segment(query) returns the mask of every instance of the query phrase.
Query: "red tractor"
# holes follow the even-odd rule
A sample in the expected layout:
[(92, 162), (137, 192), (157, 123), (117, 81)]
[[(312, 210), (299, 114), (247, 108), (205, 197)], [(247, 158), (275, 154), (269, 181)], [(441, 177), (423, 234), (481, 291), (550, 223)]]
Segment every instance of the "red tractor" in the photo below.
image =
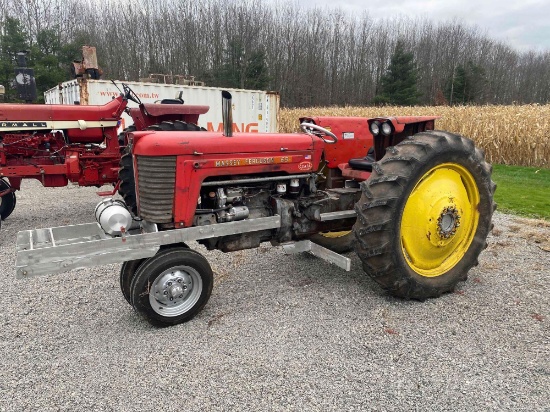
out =
[(300, 119), (303, 133), (285, 134), (232, 133), (230, 95), (225, 92), (224, 109), (224, 132), (144, 131), (129, 133), (129, 141), (133, 162), (122, 167), (132, 179), (126, 183), (136, 202), (135, 217), (121, 200), (106, 199), (98, 205), (95, 212), (97, 223), (19, 232), (18, 239), (17, 278), (23, 278), (100, 264), (123, 262), (120, 279), (122, 293), (135, 310), (154, 323), (175, 324), (191, 320), (207, 302), (213, 287), (213, 272), (204, 256), (188, 247), (186, 242), (195, 240), (209, 248), (226, 252), (258, 247), (263, 241), (282, 246), (288, 253), (309, 252), (349, 271), (351, 259), (337, 253), (353, 246), (362, 261), (365, 272), (391, 294), (402, 298), (427, 299), (453, 290), (475, 264), (490, 231), (495, 185), (491, 180), (491, 167), (471, 140), (455, 134), (433, 130), (435, 117), (354, 118), (308, 117)]
[[(45, 187), (55, 187), (66, 186), (69, 181), (85, 186), (101, 186), (105, 184), (117, 182), (121, 152), (124, 142), (123, 134), (117, 135), (122, 113), (127, 110), (135, 123), (129, 130), (142, 130), (167, 121), (178, 130), (200, 130), (196, 125), (199, 115), (207, 112), (209, 108), (205, 106), (194, 106), (179, 104), (175, 99), (164, 102), (170, 104), (142, 104), (138, 97), (127, 85), (123, 84), (123, 93), (104, 106), (6, 104), (0, 105), (0, 217), (3, 221), (13, 212), (16, 202), (15, 191), (20, 189), (22, 179), (32, 178), (40, 180)], [(126, 109), (129, 98), (139, 104), (139, 108)]]

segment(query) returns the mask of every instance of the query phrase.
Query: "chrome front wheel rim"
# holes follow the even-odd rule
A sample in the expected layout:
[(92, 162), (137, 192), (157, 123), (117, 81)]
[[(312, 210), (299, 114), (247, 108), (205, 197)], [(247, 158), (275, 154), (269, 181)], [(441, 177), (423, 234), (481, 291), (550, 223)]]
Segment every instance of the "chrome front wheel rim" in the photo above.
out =
[(201, 295), (203, 287), (202, 279), (198, 271), (189, 266), (176, 266), (161, 273), (152, 283), (149, 290), (149, 301), (152, 309), (158, 314), (168, 317), (175, 317), (184, 314), (193, 308), (198, 301)]

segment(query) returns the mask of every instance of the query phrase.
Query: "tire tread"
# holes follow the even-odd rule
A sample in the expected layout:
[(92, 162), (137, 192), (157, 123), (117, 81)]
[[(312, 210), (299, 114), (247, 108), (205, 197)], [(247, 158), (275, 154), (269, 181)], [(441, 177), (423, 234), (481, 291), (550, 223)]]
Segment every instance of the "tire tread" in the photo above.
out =
[[(383, 159), (375, 163), (371, 177), (362, 184), (362, 197), (355, 207), (358, 218), (354, 227), (354, 232), (357, 239), (355, 246), (356, 251), (362, 261), (365, 272), (370, 276), (384, 289), (393, 295), (408, 299), (424, 299), (439, 296), (454, 289), (458, 281), (466, 279), (467, 273), (477, 262), (477, 256), (485, 247), (485, 242), (490, 226), (492, 214), (496, 206), (492, 197), (497, 186), (490, 180), (491, 166), (484, 160), (483, 151), (476, 148), (472, 141), (456, 134), (442, 131), (425, 131), (408, 138), (395, 146), (395, 150), (387, 151)], [(412, 276), (402, 262), (398, 255), (403, 253), (396, 238), (398, 234), (396, 227), (407, 194), (405, 193), (415, 176), (419, 175), (427, 162), (433, 161), (444, 152), (466, 154), (472, 167), (469, 172), (478, 177), (478, 189), (490, 198), (479, 219), (477, 232), (468, 250), (479, 251), (471, 261), (465, 263), (465, 268), (462, 272), (443, 281), (434, 281), (429, 278), (417, 279), (421, 276)], [(455, 269), (451, 268), (445, 276)]]

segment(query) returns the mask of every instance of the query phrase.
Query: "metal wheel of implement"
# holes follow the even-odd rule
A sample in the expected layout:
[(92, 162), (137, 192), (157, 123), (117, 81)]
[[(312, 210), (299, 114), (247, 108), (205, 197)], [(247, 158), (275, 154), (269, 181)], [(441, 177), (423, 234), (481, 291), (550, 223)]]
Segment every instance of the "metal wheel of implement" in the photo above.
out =
[(467, 278), (468, 271), (478, 263), (478, 256), (486, 246), (486, 239), (491, 227), (491, 218), (496, 206), (492, 197), (497, 186), (491, 180), (492, 167), (484, 160), (484, 153), (470, 140), (455, 134), (439, 131), (429, 131), (417, 134), (393, 147), (388, 148), (383, 159), (373, 165), (373, 172), (369, 179), (362, 183), (362, 197), (356, 205), (357, 220), (353, 230), (357, 239), (355, 246), (366, 273), (393, 295), (406, 298), (423, 299), (437, 296), (453, 290), (458, 282)]
[(213, 285), (213, 274), (210, 266), (205, 258), (197, 252), (190, 249), (177, 247), (159, 251), (155, 256), (146, 260), (137, 270), (131, 282), (130, 293), (131, 302), (134, 308), (154, 324), (173, 325), (191, 320), (204, 306), (210, 297)]
[[(136, 196), (134, 172), (132, 155), (128, 147), (124, 147), (120, 161), (120, 168), (118, 173), (118, 177), (121, 183), (119, 189), (119, 193), (124, 200), (129, 210), (135, 215), (137, 215), (137, 201)], [(207, 130), (194, 124), (181, 121), (175, 121), (171, 122), (165, 121), (156, 125), (152, 125), (145, 130), (166, 131), (204, 131)]]
[[(16, 205), (16, 197), (15, 192), (10, 192), (1, 197), (0, 198), (0, 219), (5, 220), (13, 211)], [(0, 192), (6, 191), (11, 188), (10, 184), (6, 181), (4, 179), (0, 179)]]

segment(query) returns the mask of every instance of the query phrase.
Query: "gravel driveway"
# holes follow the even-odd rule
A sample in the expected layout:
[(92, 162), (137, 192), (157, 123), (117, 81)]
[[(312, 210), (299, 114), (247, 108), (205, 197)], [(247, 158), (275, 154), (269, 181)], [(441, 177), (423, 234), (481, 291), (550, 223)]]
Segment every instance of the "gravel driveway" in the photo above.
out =
[(18, 230), (93, 221), (93, 208), (99, 199), (91, 188), (43, 189), (38, 182), (26, 182), (18, 196), (17, 208), (0, 230), (0, 276), (5, 288), (1, 296), (0, 331), (0, 411), (141, 411), (210, 410), (245, 411), (294, 410), (304, 411), (395, 410), (503, 410), (550, 411), (550, 223), (496, 214), (494, 231), (478, 265), (454, 293), (423, 302), (403, 301), (388, 296), (363, 273), (358, 258), (353, 256), (352, 271), (347, 273), (309, 255), (283, 255), (281, 248), (268, 247), (233, 253), (207, 252), (196, 244), (190, 245), (206, 255), (217, 274), (213, 294), (205, 309), (190, 323), (168, 328), (154, 328), (136, 314), (119, 293), (118, 265), (108, 265), (25, 281), (15, 279), (15, 237)]

